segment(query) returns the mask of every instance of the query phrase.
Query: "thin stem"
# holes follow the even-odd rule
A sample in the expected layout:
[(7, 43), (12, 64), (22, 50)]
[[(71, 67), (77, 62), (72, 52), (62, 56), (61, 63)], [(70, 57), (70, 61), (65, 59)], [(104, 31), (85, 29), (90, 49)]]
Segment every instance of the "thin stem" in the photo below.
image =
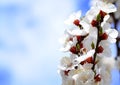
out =
[(100, 42), (99, 35), (100, 37), (99, 33), (100, 25), (96, 28), (98, 29), (97, 32), (97, 41), (96, 45), (95, 52), (93, 56), (94, 56), (93, 63), (92, 71), (93, 70), (94, 72), (95, 66), (96, 58), (97, 54), (97, 50)]

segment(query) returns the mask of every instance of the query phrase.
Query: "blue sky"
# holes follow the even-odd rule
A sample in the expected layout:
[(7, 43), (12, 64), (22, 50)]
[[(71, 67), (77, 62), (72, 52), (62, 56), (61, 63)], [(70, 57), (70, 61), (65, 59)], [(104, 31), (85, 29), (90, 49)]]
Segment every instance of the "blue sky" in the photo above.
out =
[[(0, 0), (0, 85), (61, 85), (61, 80), (60, 76), (57, 72), (57, 67), (59, 63), (60, 58), (66, 55), (58, 50), (60, 46), (58, 40), (62, 35), (66, 27), (63, 22), (66, 18), (67, 19), (70, 14), (79, 10), (80, 8), (83, 12), (83, 16), (85, 13), (89, 8), (89, 0)], [(116, 85), (118, 84), (114, 84), (112, 85)]]

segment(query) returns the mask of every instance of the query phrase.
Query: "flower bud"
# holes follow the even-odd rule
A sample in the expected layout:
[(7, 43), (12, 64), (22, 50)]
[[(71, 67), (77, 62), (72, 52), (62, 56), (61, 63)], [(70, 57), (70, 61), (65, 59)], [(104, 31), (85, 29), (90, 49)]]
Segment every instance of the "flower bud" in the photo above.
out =
[(106, 17), (104, 16), (107, 15), (107, 13), (101, 10), (100, 11), (99, 13), (101, 17), (102, 18)]
[(77, 37), (77, 41), (80, 42), (81, 40), (81, 36), (75, 36)]
[(79, 63), (82, 65), (84, 65), (86, 63), (93, 63), (93, 58), (92, 57), (88, 57), (88, 58), (81, 62)]
[(108, 39), (108, 35), (105, 33), (103, 33), (100, 37), (101, 40), (107, 40)]
[(100, 74), (98, 74), (94, 77), (95, 81), (96, 82), (100, 82), (101, 81), (101, 77)]
[(75, 19), (73, 23), (77, 26), (81, 25), (79, 24), (80, 22), (77, 18), (76, 21)]
[(91, 24), (93, 27), (97, 27), (98, 25), (98, 21), (94, 20), (92, 20)]
[(68, 74), (70, 70), (68, 70), (66, 71), (65, 69), (64, 73), (67, 77), (68, 75)]
[(74, 54), (78, 53), (77, 52), (77, 51), (75, 46), (74, 46), (70, 48), (70, 52), (72, 52)]
[(102, 53), (103, 51), (104, 50), (102, 46), (99, 46), (97, 50), (97, 53)]

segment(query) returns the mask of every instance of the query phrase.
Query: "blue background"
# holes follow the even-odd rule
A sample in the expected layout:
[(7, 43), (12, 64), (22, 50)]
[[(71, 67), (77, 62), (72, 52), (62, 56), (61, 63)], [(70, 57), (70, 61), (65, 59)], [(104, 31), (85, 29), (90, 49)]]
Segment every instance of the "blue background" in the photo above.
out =
[[(79, 10), (82, 10), (82, 15), (84, 15), (89, 8), (89, 1), (91, 0), (0, 0), (0, 85), (61, 85), (61, 78), (59, 74), (57, 72), (57, 66), (59, 65), (59, 61), (61, 57), (65, 56), (67, 54), (62, 53), (58, 50), (60, 46), (58, 40), (62, 35), (63, 34), (66, 27), (63, 23), (65, 19), (67, 19), (70, 14)], [(115, 70), (111, 73), (113, 74), (112, 85), (119, 85), (119, 78), (118, 71)], [(115, 57), (115, 50), (113, 47), (113, 54)]]

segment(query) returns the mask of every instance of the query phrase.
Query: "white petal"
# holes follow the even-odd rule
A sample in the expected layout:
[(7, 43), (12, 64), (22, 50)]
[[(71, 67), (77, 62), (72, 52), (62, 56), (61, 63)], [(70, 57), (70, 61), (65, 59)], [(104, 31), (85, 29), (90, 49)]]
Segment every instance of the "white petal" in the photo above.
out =
[(93, 85), (91, 84), (93, 79), (94, 79), (94, 72), (91, 70), (86, 70), (84, 71), (83, 71), (78, 74), (72, 77), (75, 79), (76, 83), (76, 85)]
[(78, 42), (76, 37), (74, 37), (73, 40), (72, 46), (75, 46), (77, 42)]
[(99, 9), (95, 8), (97, 7), (92, 7), (86, 14), (86, 16), (88, 20), (89, 23), (91, 23), (91, 22), (96, 16), (99, 12)]
[(113, 43), (117, 42), (116, 41), (116, 39), (109, 37), (108, 36), (108, 40), (107, 38), (108, 42)]
[(64, 65), (62, 66), (67, 65), (71, 64), (71, 59), (68, 57), (63, 57), (61, 60), (61, 65)]
[(74, 80), (70, 77), (68, 77), (68, 78), (62, 81), (62, 85), (74, 85)]
[(110, 15), (106, 15), (104, 18), (104, 22), (106, 22), (110, 17)]
[(92, 57), (95, 52), (95, 50), (91, 50), (86, 54), (90, 57), (91, 55)]
[(116, 6), (110, 3), (108, 3), (107, 6), (108, 10), (106, 10), (108, 14), (109, 13), (117, 11), (117, 8), (115, 7)]
[(103, 29), (103, 31), (110, 29), (110, 25), (111, 27), (110, 23), (103, 22), (102, 24), (101, 22), (101, 25)]
[(81, 15), (81, 11), (78, 11), (78, 12), (71, 14), (68, 19), (63, 22), (67, 25), (73, 25), (73, 21), (76, 19), (80, 19)]
[(72, 35), (86, 35), (88, 33), (84, 30), (76, 29), (72, 30), (68, 30), (68, 33)]
[(79, 62), (83, 61), (89, 57), (93, 56), (93, 55), (95, 52), (95, 50), (90, 50), (87, 54), (83, 55), (80, 57), (79, 57), (75, 59)]
[(115, 61), (114, 57), (109, 57), (111, 56), (107, 57), (102, 57), (102, 63), (107, 66), (105, 67), (109, 70), (113, 68), (114, 68), (115, 62)]
[(103, 12), (109, 13), (117, 11), (116, 7), (114, 7), (116, 6), (110, 3), (106, 3), (102, 1), (99, 1), (97, 4), (97, 5), (99, 9), (105, 11)]
[(76, 13), (76, 17), (78, 20), (81, 16), (81, 10)]
[(73, 42), (69, 41), (71, 42), (68, 42), (65, 46), (65, 47), (60, 48), (60, 51), (66, 52), (69, 51), (69, 50), (73, 44)]
[(83, 26), (83, 29), (87, 32), (85, 33), (89, 33), (90, 25), (84, 21), (83, 20), (79, 23)]
[(69, 19), (67, 20), (66, 21), (65, 19), (64, 24), (69, 25), (71, 25), (71, 23), (73, 20), (74, 19)]
[(111, 38), (115, 38), (119, 35), (118, 34), (117, 30), (113, 29), (109, 29), (108, 31), (107, 29), (107, 35), (108, 33)]

